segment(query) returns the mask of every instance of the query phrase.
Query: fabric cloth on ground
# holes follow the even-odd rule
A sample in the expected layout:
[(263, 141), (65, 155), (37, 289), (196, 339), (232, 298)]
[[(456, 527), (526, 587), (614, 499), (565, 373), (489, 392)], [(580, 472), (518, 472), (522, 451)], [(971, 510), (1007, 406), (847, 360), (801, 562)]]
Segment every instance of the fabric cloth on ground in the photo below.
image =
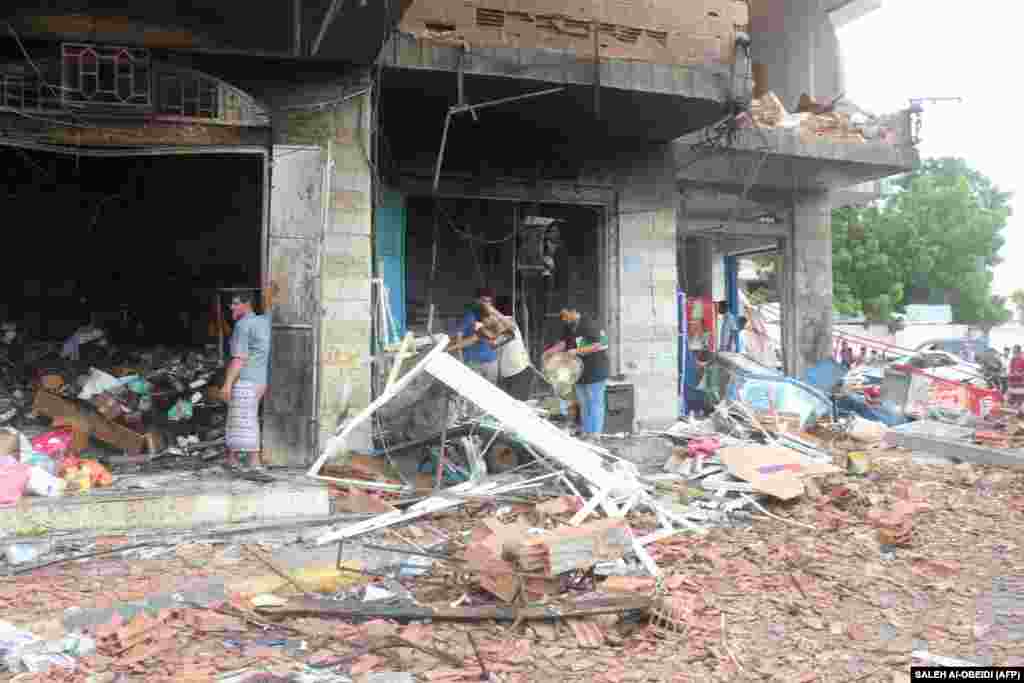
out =
[(606, 390), (607, 380), (601, 380), (596, 382), (585, 384), (577, 384), (575, 388), (580, 407), (581, 414), (582, 432), (586, 434), (598, 434), (603, 433), (606, 409)]
[(239, 376), (239, 381), (260, 385), (266, 385), (268, 380), (268, 370), (271, 333), (269, 317), (263, 315), (249, 314), (238, 320), (231, 338), (231, 355), (245, 357), (246, 361)]
[(225, 436), (227, 449), (234, 452), (242, 451), (255, 452), (260, 450), (260, 442), (259, 403), (265, 385), (256, 384), (239, 380), (232, 386), (231, 399), (229, 405)]

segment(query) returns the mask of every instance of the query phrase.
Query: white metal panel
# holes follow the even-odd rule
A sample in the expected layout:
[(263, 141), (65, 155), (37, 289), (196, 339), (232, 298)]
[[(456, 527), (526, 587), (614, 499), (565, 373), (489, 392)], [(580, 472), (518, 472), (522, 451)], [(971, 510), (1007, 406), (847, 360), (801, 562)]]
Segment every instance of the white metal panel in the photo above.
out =
[(272, 325), (270, 385), (265, 405), (264, 453), (273, 464), (304, 465), (316, 451), (315, 437), (320, 431), (315, 423), (317, 380), (317, 337), (320, 303), (320, 274), (326, 202), (326, 159), (320, 146), (273, 146), (271, 158), (270, 212), (267, 263), (272, 303), (271, 310)]

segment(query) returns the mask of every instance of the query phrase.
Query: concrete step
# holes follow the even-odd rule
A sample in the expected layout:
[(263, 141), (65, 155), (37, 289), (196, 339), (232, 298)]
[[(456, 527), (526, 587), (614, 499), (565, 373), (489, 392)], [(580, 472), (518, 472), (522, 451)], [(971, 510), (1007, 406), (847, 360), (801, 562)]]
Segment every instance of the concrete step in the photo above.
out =
[(55, 498), (24, 496), (16, 507), (0, 509), (0, 535), (21, 534), (38, 534), (41, 527), (53, 531), (89, 531), (145, 529), (187, 529), (201, 526), (260, 521), (285, 521), (298, 518), (327, 517), (332, 513), (327, 487), (304, 476), (304, 470), (271, 470), (274, 482), (262, 484), (223, 474), (197, 476), (190, 472), (173, 472), (144, 475), (124, 475), (115, 479), (115, 487)]

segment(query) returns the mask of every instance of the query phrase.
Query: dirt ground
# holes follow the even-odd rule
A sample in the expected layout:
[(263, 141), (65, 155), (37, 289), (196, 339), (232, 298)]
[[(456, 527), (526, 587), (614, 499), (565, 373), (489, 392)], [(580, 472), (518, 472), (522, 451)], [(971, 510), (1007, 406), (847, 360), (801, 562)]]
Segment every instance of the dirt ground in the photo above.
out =
[[(508, 682), (641, 681), (681, 683), (691, 681), (908, 682), (912, 649), (999, 666), (1024, 664), (1024, 473), (995, 467), (914, 464), (906, 451), (876, 451), (868, 477), (831, 476), (793, 504), (767, 505), (774, 518), (758, 513), (748, 528), (714, 529), (704, 539), (682, 533), (648, 547), (665, 576), (664, 591), (681, 606), (686, 633), (662, 638), (644, 615), (590, 617), (584, 622), (480, 623), (474, 624), (373, 622), (357, 624), (303, 617), (272, 624), (238, 594), (214, 608), (166, 610), (153, 620), (151, 637), (122, 652), (105, 641), (104, 653), (80, 657), (77, 671), (17, 675), (17, 681), (202, 681), (243, 669), (283, 676), (302, 671), (307, 680), (367, 680), (375, 672), (409, 672), (419, 681), (481, 681), (481, 660), (493, 680)], [(49, 639), (63, 635), (59, 619), (67, 608), (108, 606), (145, 597), (196, 579), (267, 574), (266, 566), (235, 545), (181, 545), (163, 560), (95, 559), (37, 570), (29, 575), (0, 578), (0, 618)], [(487, 599), (466, 576), (439, 562), (426, 577), (403, 581), (422, 604), (449, 605), (466, 595), (477, 604)], [(458, 539), (498, 506), (483, 501), (425, 520)], [(895, 507), (909, 513), (913, 531), (905, 547), (881, 546), (876, 520)], [(575, 597), (601, 592), (601, 580), (586, 575), (568, 591)], [(629, 518), (637, 532), (654, 528), (654, 519), (635, 514)], [(396, 634), (420, 647), (422, 651), (386, 640)], [(288, 680), (265, 675), (251, 680)], [(478, 659), (467, 630), (480, 648)]]

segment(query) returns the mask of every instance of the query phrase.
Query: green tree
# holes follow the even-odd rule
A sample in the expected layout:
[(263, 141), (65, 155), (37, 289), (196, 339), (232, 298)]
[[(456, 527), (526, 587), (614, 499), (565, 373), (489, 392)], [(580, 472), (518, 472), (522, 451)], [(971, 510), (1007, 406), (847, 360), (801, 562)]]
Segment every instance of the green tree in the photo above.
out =
[(1004, 242), (1001, 233), (1010, 215), (1009, 200), (1011, 195), (998, 189), (990, 180), (957, 158), (926, 160), (917, 170), (890, 182), (888, 191), (874, 207), (837, 209), (833, 215), (833, 261), (836, 308), (845, 313), (863, 312), (869, 319), (884, 320), (917, 297), (952, 303), (956, 321), (991, 327), (1005, 320), (1005, 301), (994, 301), (991, 290), (991, 268), (999, 263), (998, 253)]
[(1018, 289), (1011, 292), (1009, 299), (1015, 308), (1017, 313), (1018, 320), (1024, 323), (1024, 289)]

